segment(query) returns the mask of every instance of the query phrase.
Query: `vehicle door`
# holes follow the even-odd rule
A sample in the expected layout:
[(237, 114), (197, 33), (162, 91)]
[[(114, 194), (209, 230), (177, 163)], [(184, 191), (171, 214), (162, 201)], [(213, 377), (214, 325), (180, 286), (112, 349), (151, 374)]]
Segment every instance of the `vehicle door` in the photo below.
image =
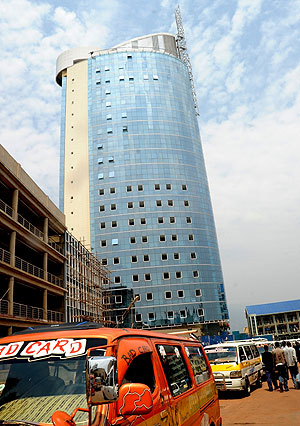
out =
[(253, 384), (255, 380), (255, 362), (253, 359), (253, 354), (251, 350), (250, 345), (245, 345), (244, 347), (245, 353), (249, 362), (249, 366), (247, 369), (247, 375), (249, 379), (250, 384)]
[(243, 346), (239, 346), (238, 349), (238, 363), (240, 364), (241, 368), (241, 373), (243, 379), (246, 375), (247, 376), (249, 368), (249, 362), (248, 360), (245, 352)]
[(199, 425), (219, 424), (218, 421), (220, 417), (220, 412), (218, 398), (218, 394), (211, 368), (202, 348), (199, 344), (193, 343), (185, 343), (184, 347), (188, 361), (187, 363), (191, 371), (191, 375), (193, 380), (196, 391), (197, 401), (196, 413), (194, 415), (195, 423)]
[[(153, 355), (153, 347), (149, 338), (139, 337), (126, 337), (120, 339), (118, 343), (117, 352), (118, 377), (119, 387), (126, 383), (140, 383), (145, 384), (149, 387), (152, 394), (153, 402), (153, 408), (150, 414), (139, 416), (132, 415), (126, 418), (126, 424), (141, 424), (149, 426), (152, 425), (173, 426), (171, 411), (169, 406), (169, 402), (167, 390), (161, 383), (160, 377), (156, 365), (157, 359)], [(119, 418), (120, 413), (115, 413), (116, 418)], [(118, 420), (117, 424), (121, 424)]]
[(180, 343), (174, 342), (156, 342), (156, 353), (162, 370), (161, 377), (165, 382), (165, 386), (168, 388), (170, 397), (170, 408), (171, 408), (174, 425), (186, 426), (199, 425), (199, 403), (187, 364), (184, 354), (184, 348)]

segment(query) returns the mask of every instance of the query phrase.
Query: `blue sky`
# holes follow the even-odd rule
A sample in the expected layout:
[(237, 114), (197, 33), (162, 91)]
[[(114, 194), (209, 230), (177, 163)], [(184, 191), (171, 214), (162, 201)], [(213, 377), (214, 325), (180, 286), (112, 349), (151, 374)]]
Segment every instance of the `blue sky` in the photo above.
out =
[[(194, 74), (200, 113), (199, 121), (215, 217), (228, 302), (234, 330), (244, 325), (244, 305), (300, 298), (299, 284), (300, 270), (299, 252), (300, 240), (300, 170), (299, 165), (300, 143), (300, 0), (179, 0)], [(55, 61), (60, 52), (73, 47), (90, 45), (108, 48), (128, 39), (154, 32), (176, 32), (174, 13), (177, 1), (169, 0), (140, 0), (60, 1), (0, 0), (0, 26), (1, 38), (0, 75), (1, 86), (0, 99), (0, 141), (46, 193), (58, 204), (60, 101), (61, 89), (55, 82)]]

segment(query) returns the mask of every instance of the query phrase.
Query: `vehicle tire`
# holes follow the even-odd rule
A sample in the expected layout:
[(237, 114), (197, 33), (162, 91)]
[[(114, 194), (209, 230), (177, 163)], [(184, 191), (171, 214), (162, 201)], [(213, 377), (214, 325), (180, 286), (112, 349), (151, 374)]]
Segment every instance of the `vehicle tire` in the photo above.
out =
[(250, 382), (249, 381), (247, 377), (245, 380), (245, 383), (243, 391), (244, 396), (250, 396), (251, 390)]
[(256, 386), (257, 388), (261, 388), (262, 386), (262, 380), (260, 372), (258, 372), (258, 374), (256, 382)]

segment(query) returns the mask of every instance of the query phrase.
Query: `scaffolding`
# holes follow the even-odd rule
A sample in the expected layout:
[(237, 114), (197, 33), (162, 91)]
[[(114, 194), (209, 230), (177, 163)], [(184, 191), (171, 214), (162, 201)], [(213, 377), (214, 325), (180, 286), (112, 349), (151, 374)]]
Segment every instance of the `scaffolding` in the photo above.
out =
[(111, 302), (110, 291), (111, 285), (110, 272), (97, 258), (92, 252), (87, 249), (84, 245), (67, 231), (66, 236), (65, 254), (67, 259), (66, 265), (67, 311), (67, 322), (89, 321), (100, 323), (107, 326), (114, 326), (115, 322), (112, 320), (113, 306)]
[(189, 76), (191, 85), (194, 104), (195, 110), (196, 115), (199, 115), (199, 112), (196, 92), (194, 83), (194, 79), (192, 71), (192, 68), (189, 55), (187, 48), (184, 30), (181, 13), (179, 5), (175, 9), (175, 18), (177, 27), (176, 42), (179, 57), (186, 65), (188, 69)]

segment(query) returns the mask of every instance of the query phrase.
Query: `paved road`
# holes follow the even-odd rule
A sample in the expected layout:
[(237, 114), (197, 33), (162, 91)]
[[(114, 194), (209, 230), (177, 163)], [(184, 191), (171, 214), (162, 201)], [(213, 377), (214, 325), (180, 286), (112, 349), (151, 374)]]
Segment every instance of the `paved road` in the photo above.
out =
[(269, 392), (265, 381), (261, 389), (254, 389), (249, 397), (241, 397), (234, 393), (225, 393), (220, 395), (220, 401), (221, 415), (223, 419), (223, 426), (244, 425), (260, 425), (281, 426), (300, 425), (300, 390), (294, 390), (292, 381), (289, 379), (289, 392), (280, 393), (279, 391)]

